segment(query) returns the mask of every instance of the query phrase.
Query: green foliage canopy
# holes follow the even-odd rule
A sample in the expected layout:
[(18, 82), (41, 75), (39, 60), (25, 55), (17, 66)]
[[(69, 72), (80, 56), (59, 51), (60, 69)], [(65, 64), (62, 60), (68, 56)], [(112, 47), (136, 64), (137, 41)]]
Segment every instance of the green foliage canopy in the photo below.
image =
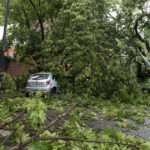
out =
[[(53, 24), (54, 20), (56, 17), (59, 10), (62, 6), (63, 2), (63, 0), (55, 0), (57, 1), (49, 0), (21, 0), (13, 0), (15, 1), (10, 1), (9, 16), (8, 21), (10, 26), (9, 27), (8, 35), (7, 39), (8, 39), (7, 45), (11, 46), (13, 45), (16, 47), (17, 53), (21, 55), (24, 58), (37, 52), (41, 51), (41, 44), (43, 40), (47, 37), (47, 33), (51, 30), (51, 24)], [(0, 6), (4, 9), (0, 10), (0, 16), (5, 14), (5, 3), (1, 1)], [(22, 51), (23, 48), (23, 53)]]
[[(38, 62), (41, 69), (45, 71), (51, 71), (58, 75), (63, 77), (65, 76), (73, 79), (67, 85), (69, 88), (78, 93), (85, 93), (97, 95), (102, 94), (111, 96), (118, 90), (123, 88), (126, 91), (124, 92), (129, 94), (133, 91), (139, 87), (135, 79), (134, 81), (135, 74), (133, 73), (130, 77), (130, 67), (127, 67), (126, 65), (128, 61), (128, 55), (126, 52), (125, 57), (123, 57), (126, 46), (119, 38), (120, 35), (116, 29), (113, 21), (106, 17), (109, 12), (109, 9), (111, 5), (110, 1), (100, 1), (98, 2), (94, 0), (88, 1), (83, 0), (70, 3), (70, 1), (66, 1), (57, 18), (53, 27), (53, 31), (50, 33), (48, 38), (44, 44), (45, 48)], [(131, 50), (133, 48), (128, 48)]]

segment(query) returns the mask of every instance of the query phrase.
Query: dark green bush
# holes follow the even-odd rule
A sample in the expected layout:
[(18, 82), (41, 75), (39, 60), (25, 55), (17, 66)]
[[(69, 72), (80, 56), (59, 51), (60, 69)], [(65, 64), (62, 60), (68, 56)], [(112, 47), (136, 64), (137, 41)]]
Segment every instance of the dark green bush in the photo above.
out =
[(13, 80), (14, 80), (16, 84), (17, 90), (22, 89), (24, 89), (26, 85), (27, 79), (29, 78), (29, 74), (21, 74), (23, 75), (18, 75), (13, 78)]
[(5, 93), (12, 94), (16, 89), (16, 84), (9, 74), (8, 74), (4, 72), (2, 74), (2, 88), (0, 92), (1, 93)]

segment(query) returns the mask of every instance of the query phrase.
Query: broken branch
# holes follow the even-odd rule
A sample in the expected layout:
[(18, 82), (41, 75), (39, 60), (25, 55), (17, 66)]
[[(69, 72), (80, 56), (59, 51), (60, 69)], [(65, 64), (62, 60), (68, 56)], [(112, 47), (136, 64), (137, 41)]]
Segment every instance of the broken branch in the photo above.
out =
[(139, 145), (126, 143), (116, 142), (109, 141), (97, 140), (93, 140), (83, 139), (71, 137), (62, 136), (64, 137), (49, 137), (35, 138), (36, 141), (43, 140), (53, 140), (53, 141), (57, 140), (72, 141), (86, 142), (91, 143), (97, 143), (112, 144), (123, 145), (129, 147), (133, 147), (138, 149), (139, 147)]
[(25, 113), (26, 113), (26, 110), (24, 110), (24, 111), (14, 118), (14, 119), (4, 123), (4, 124), (0, 126), (0, 129), (3, 129), (5, 126), (10, 124), (14, 122), (18, 119)]
[[(60, 120), (61, 120), (67, 116), (69, 112), (71, 112), (77, 104), (76, 102), (69, 110), (61, 115), (56, 119), (54, 120), (42, 130), (34, 136), (28, 140), (22, 143), (21, 146), (23, 147), (29, 144), (33, 141), (37, 139), (38, 139), (39, 135), (41, 134), (49, 128), (54, 125), (55, 125), (55, 123), (59, 121)], [(19, 150), (20, 146), (21, 145), (17, 145), (15, 146), (14, 146), (7, 150)]]

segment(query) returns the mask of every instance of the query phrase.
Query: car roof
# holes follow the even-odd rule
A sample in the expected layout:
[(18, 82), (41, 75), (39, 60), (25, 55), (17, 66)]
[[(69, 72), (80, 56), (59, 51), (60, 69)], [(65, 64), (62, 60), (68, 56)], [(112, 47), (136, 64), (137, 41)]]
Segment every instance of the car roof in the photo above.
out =
[(52, 73), (33, 73), (35, 74), (31, 74), (30, 77), (31, 77), (38, 74), (38, 75), (42, 74), (40, 75), (48, 75), (53, 76)]
[(51, 73), (33, 73), (36, 74), (53, 74)]

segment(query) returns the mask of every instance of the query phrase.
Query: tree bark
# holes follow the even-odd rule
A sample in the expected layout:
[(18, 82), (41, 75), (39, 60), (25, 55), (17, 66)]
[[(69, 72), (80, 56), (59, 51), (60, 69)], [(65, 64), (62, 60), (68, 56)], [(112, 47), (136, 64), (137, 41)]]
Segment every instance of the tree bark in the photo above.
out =
[(35, 12), (39, 22), (41, 30), (41, 39), (44, 40), (45, 39), (44, 32), (43, 20), (38, 11), (35, 5), (32, 0), (29, 0)]
[(22, 7), (23, 12), (26, 19), (26, 24), (28, 28), (29, 29), (30, 29), (30, 25), (27, 13), (25, 10), (24, 6), (22, 4), (21, 8)]
[(143, 14), (138, 18), (137, 18), (135, 22), (134, 29), (136, 36), (141, 42), (145, 43), (146, 49), (147, 47), (148, 52), (150, 52), (150, 45), (148, 41), (146, 39), (142, 38), (142, 37), (139, 33), (138, 31), (139, 21), (142, 21), (143, 18), (146, 17), (150, 18), (150, 15), (148, 14)]

